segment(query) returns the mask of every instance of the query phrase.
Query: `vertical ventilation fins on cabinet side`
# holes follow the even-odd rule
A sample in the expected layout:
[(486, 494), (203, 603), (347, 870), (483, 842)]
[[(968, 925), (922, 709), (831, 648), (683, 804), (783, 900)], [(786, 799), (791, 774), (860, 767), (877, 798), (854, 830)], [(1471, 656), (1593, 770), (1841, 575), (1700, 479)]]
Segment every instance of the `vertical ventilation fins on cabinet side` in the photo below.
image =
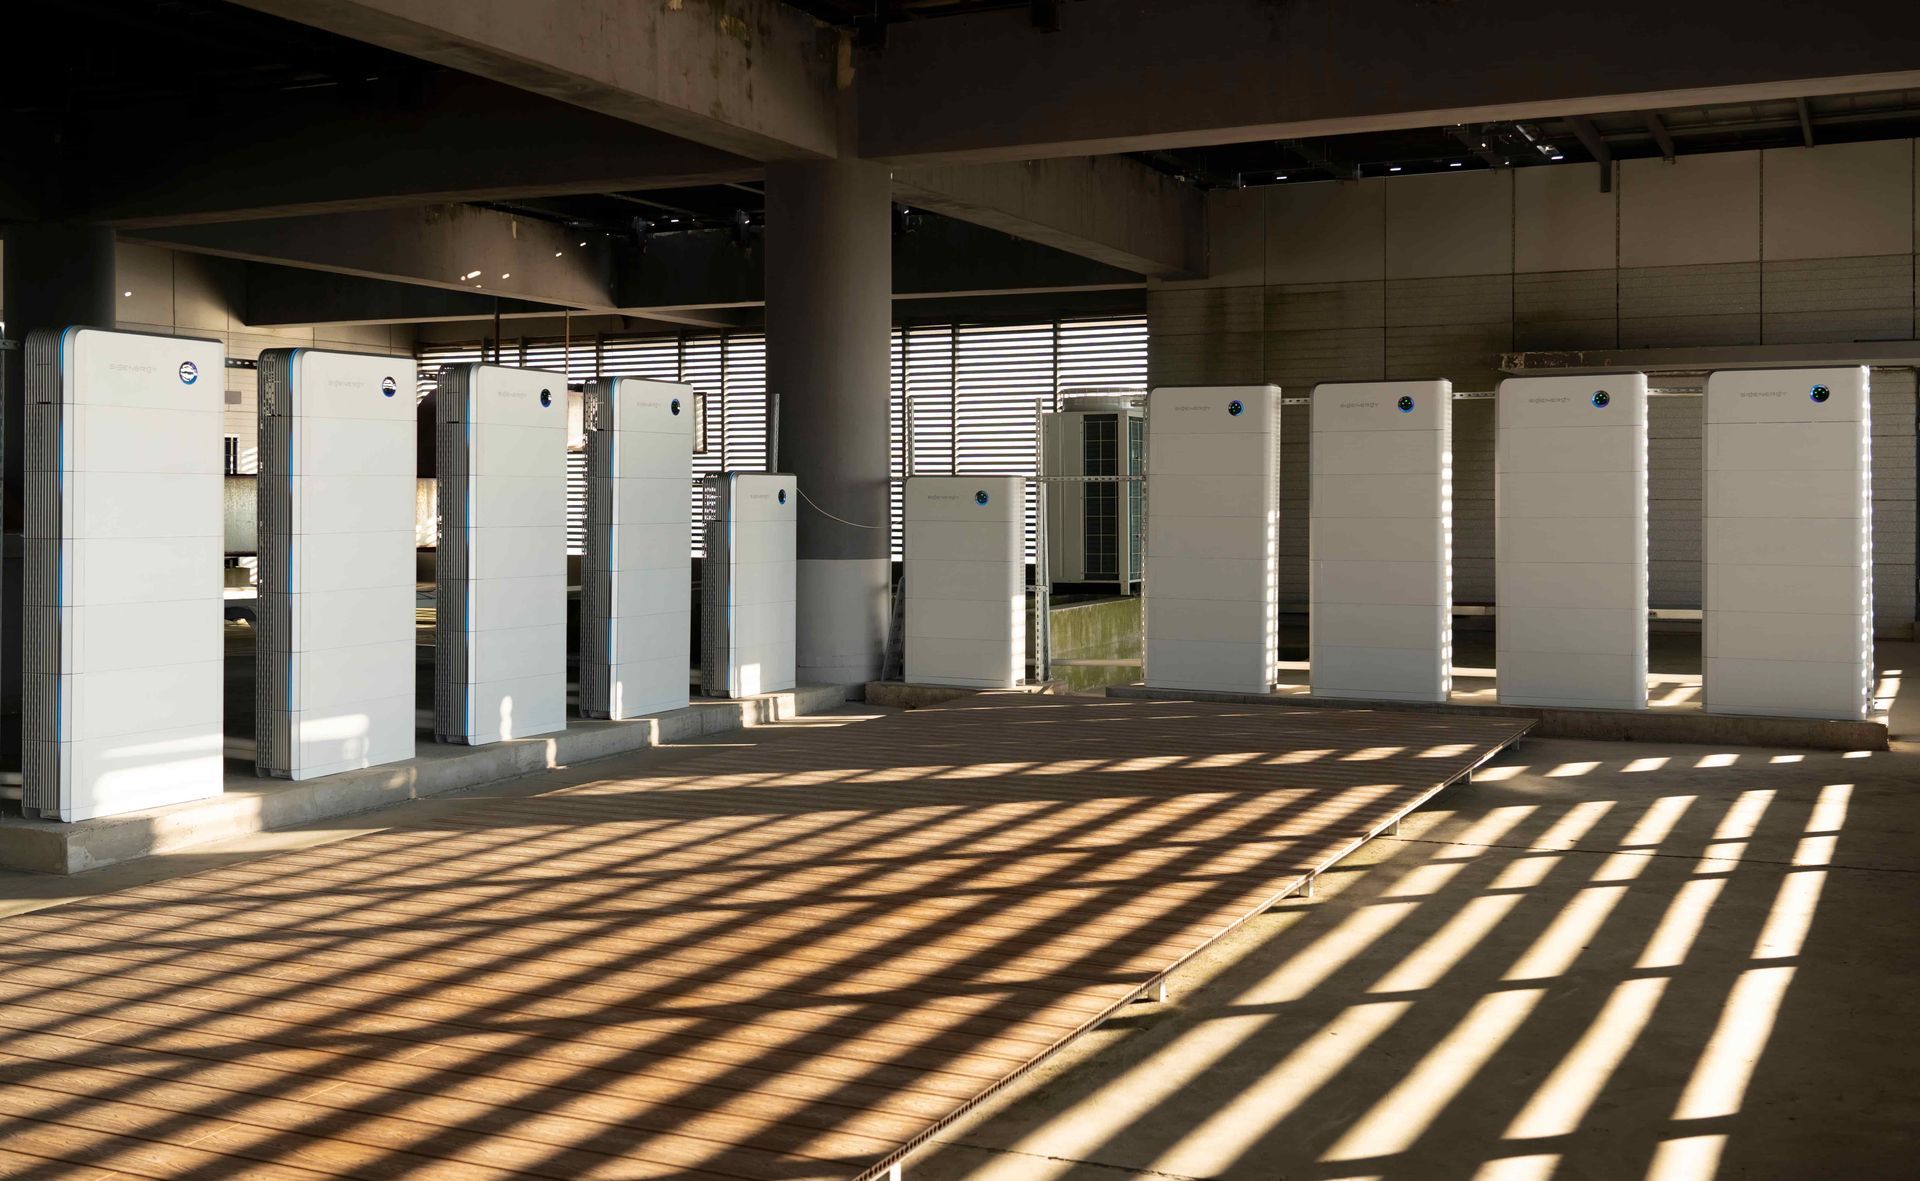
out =
[(731, 510), (731, 479), (727, 473), (706, 477), (707, 494), (704, 498), (711, 512), (706, 523), (705, 556), (702, 564), (701, 645), (702, 693), (711, 697), (731, 697), (734, 692), (730, 666), (732, 621), (729, 610), (729, 595), (734, 557), (728, 527)]
[(471, 721), (467, 716), (469, 646), (468, 583), (471, 576), (470, 438), (469, 434), (477, 366), (463, 365), (445, 369), (436, 395), (437, 435), (437, 482), (440, 516), (436, 568), (436, 669), (434, 703), (434, 729), (438, 742), (469, 742)]
[(616, 596), (608, 530), (618, 524), (614, 519), (615, 502), (612, 458), (617, 379), (601, 379), (587, 383), (583, 397), (583, 422), (585, 430), (587, 522), (584, 532), (578, 674), (580, 712), (585, 717), (604, 718), (612, 716), (611, 663), (606, 657)]
[(62, 525), (60, 445), (64, 412), (60, 350), (62, 333), (39, 329), (27, 337), (25, 364), (26, 433), (23, 441), (24, 487), (23, 654), (23, 720), (22, 725), (23, 813), (27, 818), (58, 817), (68, 776), (58, 729), (63, 666), (61, 589)]
[(256, 772), (262, 776), (289, 777), (294, 753), (290, 675), (294, 638), (291, 569), (294, 536), (293, 372), (299, 349), (276, 349), (263, 352), (258, 359), (258, 476), (256, 480), (257, 543), (257, 582), (255, 652), (255, 706)]

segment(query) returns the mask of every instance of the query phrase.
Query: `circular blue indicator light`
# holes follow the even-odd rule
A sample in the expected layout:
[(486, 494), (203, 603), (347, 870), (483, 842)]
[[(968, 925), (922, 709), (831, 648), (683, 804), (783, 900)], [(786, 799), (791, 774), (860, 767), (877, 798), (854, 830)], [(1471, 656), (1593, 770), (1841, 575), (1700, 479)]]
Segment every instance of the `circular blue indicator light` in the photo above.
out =
[(670, 412), (676, 416), (680, 414), (681, 410), (681, 401), (677, 398), (673, 398), (670, 403)]
[(1414, 399), (1410, 396), (1403, 395), (1397, 401), (1396, 405), (1398, 410), (1403, 413), (1409, 413), (1414, 409), (1415, 405)]
[(193, 361), (185, 361), (180, 364), (178, 371), (179, 378), (183, 384), (192, 385), (198, 380), (198, 367)]
[(1592, 395), (1591, 402), (1594, 407), (1604, 409), (1610, 405), (1610, 395), (1608, 391), (1603, 390), (1599, 390)]
[(1228, 413), (1232, 416), (1238, 416), (1243, 413), (1244, 407), (1241, 401), (1236, 399), (1231, 401), (1228, 406)]
[(777, 498), (778, 503), (784, 505), (787, 501), (787, 492), (784, 488), (778, 489)]
[(976, 505), (983, 506), (989, 504), (989, 494), (984, 490), (977, 490), (974, 497)]
[(552, 396), (550, 390), (542, 389), (539, 395), (539, 402), (542, 407), (550, 407), (552, 403)]
[(381, 383), (381, 389), (384, 396), (390, 398), (394, 397), (397, 391), (397, 383), (393, 377), (389, 376), (384, 378)]
[(1831, 395), (1829, 387), (1823, 384), (1816, 384), (1810, 391), (1811, 400), (1819, 405), (1828, 401)]

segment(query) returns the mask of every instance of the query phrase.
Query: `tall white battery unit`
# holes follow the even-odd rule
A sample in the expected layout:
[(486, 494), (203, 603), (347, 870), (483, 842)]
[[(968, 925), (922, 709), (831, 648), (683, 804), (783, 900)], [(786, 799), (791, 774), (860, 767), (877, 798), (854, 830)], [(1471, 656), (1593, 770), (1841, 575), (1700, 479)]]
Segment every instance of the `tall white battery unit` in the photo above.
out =
[(915, 476), (905, 482), (905, 564), (904, 677), (908, 683), (989, 688), (1012, 688), (1024, 675), (1024, 571), (1025, 478), (1016, 476)]
[(1864, 366), (1826, 369), (1715, 372), (1707, 379), (1704, 559), (1704, 705), (1711, 712), (1845, 719), (1866, 717), (1872, 696), (1872, 550), (1869, 377)]
[(255, 639), (256, 767), (264, 775), (300, 780), (414, 757), (415, 601), (416, 365), (406, 358), (282, 348), (263, 352), (258, 361), (258, 629)]
[(1149, 395), (1147, 422), (1147, 536), (1145, 676), (1149, 687), (1265, 694), (1271, 691), (1277, 662), (1277, 550), (1280, 392), (1272, 386), (1158, 388)]
[(691, 580), (690, 557), (690, 485), (696, 405), (692, 387), (634, 378), (617, 378), (589, 383), (584, 402), (589, 511), (584, 546), (579, 678), (580, 710), (584, 716), (617, 719), (633, 718), (685, 707), (689, 704)]
[(1496, 536), (1497, 692), (1502, 704), (1642, 710), (1647, 705), (1647, 380), (1643, 374), (1505, 379), (1497, 391)]
[(437, 560), (435, 730), (438, 741), (473, 745), (563, 730), (566, 718), (566, 383), (561, 374), (482, 364), (464, 364), (444, 369), (436, 398), (440, 540)]
[(1343, 698), (1445, 702), (1451, 690), (1451, 387), (1448, 381), (1322, 384), (1313, 391), (1310, 457), (1310, 684), (1314, 695)]
[(224, 408), (224, 350), (218, 342), (83, 328), (35, 332), (27, 338), (24, 483), (22, 803), (28, 817), (74, 822), (213, 797), (223, 790), (222, 470), (218, 449)]
[(706, 478), (706, 489), (713, 516), (708, 521), (706, 555), (702, 565), (702, 652), (703, 692), (709, 696), (738, 697), (789, 690), (795, 686), (796, 539), (797, 485), (792, 474), (723, 473)]

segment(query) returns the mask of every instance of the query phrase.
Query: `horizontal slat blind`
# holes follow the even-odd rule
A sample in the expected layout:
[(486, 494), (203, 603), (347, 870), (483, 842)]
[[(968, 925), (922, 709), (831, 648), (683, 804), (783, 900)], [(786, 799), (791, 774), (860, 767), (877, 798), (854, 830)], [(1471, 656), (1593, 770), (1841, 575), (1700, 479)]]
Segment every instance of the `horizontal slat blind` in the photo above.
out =
[[(1147, 382), (1147, 335), (1144, 317), (986, 325), (932, 324), (894, 329), (890, 421), (892, 491), (890, 506), (893, 557), (901, 557), (902, 479), (906, 473), (906, 400), (912, 398), (913, 468), (924, 474), (1036, 474), (1036, 413), (1057, 407), (1061, 395), (1078, 391), (1143, 392)], [(726, 470), (761, 471), (768, 465), (768, 410), (765, 337), (757, 333), (587, 337), (571, 340), (507, 341), (500, 354), (505, 363), (565, 372), (574, 388), (597, 376), (633, 376), (689, 384), (704, 400), (706, 450), (693, 458), (693, 477)], [(482, 360), (479, 344), (432, 346), (420, 352), (420, 395), (433, 391), (442, 365)], [(584, 491), (570, 457), (569, 544), (578, 548), (583, 535)], [(703, 556), (700, 500), (693, 491), (693, 554)], [(1033, 557), (1035, 502), (1030, 492), (1027, 507), (1027, 555)]]
[[(896, 475), (904, 474), (898, 403), (902, 397), (912, 398), (913, 468), (921, 474), (1037, 474), (1037, 413), (1057, 408), (1061, 395), (1084, 391), (1144, 393), (1147, 379), (1147, 332), (1143, 317), (1008, 325), (929, 325), (895, 331)], [(1032, 560), (1036, 534), (1036, 501), (1030, 489), (1026, 509), (1026, 554)], [(899, 492), (895, 491), (893, 553), (901, 556)]]

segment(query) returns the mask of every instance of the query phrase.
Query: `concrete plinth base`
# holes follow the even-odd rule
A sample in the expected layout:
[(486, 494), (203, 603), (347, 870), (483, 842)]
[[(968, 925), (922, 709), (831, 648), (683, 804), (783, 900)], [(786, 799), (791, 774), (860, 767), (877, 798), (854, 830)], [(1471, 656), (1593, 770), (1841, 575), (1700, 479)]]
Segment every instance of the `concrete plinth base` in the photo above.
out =
[(1050, 684), (1026, 685), (1010, 688), (989, 689), (882, 681), (870, 681), (864, 687), (864, 702), (876, 705), (909, 709), (922, 708), (965, 697), (983, 693), (1040, 694), (1052, 691), (1054, 686)]
[(1107, 697), (1270, 704), (1343, 709), (1365, 708), (1409, 712), (1455, 713), (1465, 716), (1494, 716), (1536, 719), (1530, 737), (1854, 751), (1889, 749), (1889, 730), (1883, 722), (1826, 720), (1710, 714), (1694, 710), (1608, 710), (1337, 699), (1282, 692), (1262, 694), (1155, 689), (1139, 684), (1106, 686)]
[(417, 757), (409, 761), (298, 782), (264, 779), (245, 774), (229, 775), (220, 797), (153, 810), (69, 824), (23, 819), (13, 804), (0, 817), (0, 869), (66, 875), (248, 834), (342, 816), (552, 768), (834, 708), (848, 698), (844, 686), (803, 686), (791, 691), (729, 701), (709, 700), (653, 717), (614, 722), (572, 719), (563, 733), (475, 747), (437, 745), (423, 740)]

